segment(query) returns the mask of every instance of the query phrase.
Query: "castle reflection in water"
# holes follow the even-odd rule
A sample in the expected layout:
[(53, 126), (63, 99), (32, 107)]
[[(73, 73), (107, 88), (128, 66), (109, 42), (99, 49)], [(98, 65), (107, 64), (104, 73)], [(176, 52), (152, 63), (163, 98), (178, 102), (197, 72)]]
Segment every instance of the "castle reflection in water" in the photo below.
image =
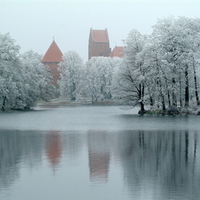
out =
[[(63, 132), (55, 131), (48, 132), (24, 131), (7, 131), (0, 131), (0, 191), (11, 186), (15, 181), (20, 179), (20, 165), (30, 169), (35, 168), (39, 168), (46, 159), (48, 165), (54, 172), (59, 171), (64, 160), (76, 166), (76, 160), (83, 159), (87, 159), (89, 178), (92, 184), (98, 183), (105, 184), (109, 181), (110, 165), (114, 163), (120, 166), (123, 172), (123, 177), (124, 183), (130, 191), (145, 184), (147, 179), (153, 181), (162, 190), (177, 190), (180, 185), (186, 189), (182, 192), (186, 195), (192, 192), (195, 197), (200, 195), (199, 187), (200, 173), (199, 169), (200, 165), (200, 155), (199, 132), (179, 131), (127, 131), (111, 132), (90, 130), (85, 133), (74, 131)], [(88, 156), (85, 158), (81, 158), (83, 151)], [(81, 166), (81, 161), (77, 163)]]

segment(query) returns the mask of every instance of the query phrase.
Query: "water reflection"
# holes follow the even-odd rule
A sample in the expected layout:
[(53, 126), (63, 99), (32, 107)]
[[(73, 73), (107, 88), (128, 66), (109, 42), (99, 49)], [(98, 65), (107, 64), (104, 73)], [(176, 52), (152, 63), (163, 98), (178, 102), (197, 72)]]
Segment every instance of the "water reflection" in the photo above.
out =
[(61, 157), (62, 152), (62, 148), (60, 138), (59, 132), (57, 131), (53, 131), (49, 133), (48, 133), (46, 137), (46, 154), (53, 169), (55, 171), (56, 166), (58, 165)]
[(38, 133), (33, 131), (28, 134), (28, 136), (25, 132), (15, 131), (10, 131), (6, 130), (8, 131), (0, 131), (0, 190), (10, 186), (15, 180), (20, 179), (20, 163), (23, 161), (25, 167), (31, 170), (32, 168), (40, 165), (42, 160), (44, 136), (43, 134), (36, 134)]
[[(110, 188), (114, 187), (123, 197), (123, 199), (199, 199), (200, 193), (200, 151), (199, 136), (200, 132), (194, 131), (114, 131), (114, 132), (90, 130), (86, 132), (60, 132), (56, 131), (46, 132), (37, 132), (31, 131), (27, 132), (19, 131), (0, 131), (0, 191), (9, 189), (11, 184), (15, 190), (14, 183), (22, 181), (22, 177), (26, 176), (30, 187), (34, 176), (41, 170), (43, 174), (50, 169), (57, 170), (56, 179), (51, 179), (52, 173), (45, 176), (45, 180), (49, 180), (54, 185), (66, 185), (70, 179), (70, 186), (78, 190), (77, 185), (84, 190), (88, 199), (92, 199), (91, 194), (91, 190), (86, 190), (89, 186), (88, 179), (93, 184), (103, 184)], [(97, 190), (100, 199), (119, 199), (112, 191), (104, 190), (101, 195)], [(45, 199), (52, 199), (51, 194), (53, 194), (47, 183), (42, 176), (40, 181), (44, 183), (43, 188), (48, 190), (50, 195)], [(66, 188), (59, 192), (67, 198), (70, 191)], [(123, 177), (121, 182), (116, 184), (116, 179), (120, 180), (119, 176)], [(68, 178), (64, 178), (66, 171), (69, 171)], [(10, 191), (10, 199), (16, 199)], [(125, 195), (123, 189), (125, 185), (127, 192)], [(25, 189), (21, 186), (21, 193)], [(79, 198), (73, 199), (81, 199), (81, 192)], [(30, 170), (35, 168), (34, 172)], [(111, 175), (114, 171), (115, 175)], [(36, 199), (33, 195), (32, 199)], [(46, 166), (45, 162), (49, 163)], [(2, 197), (0, 192), (0, 199)]]
[(88, 134), (88, 153), (89, 161), (90, 177), (90, 181), (98, 183), (107, 182), (108, 178), (109, 169), (110, 159), (110, 140), (109, 135), (107, 132), (103, 131), (89, 131)]
[[(199, 187), (200, 183), (199, 158), (197, 159), (197, 152), (199, 152), (199, 133), (195, 132), (194, 133), (186, 131), (163, 131), (149, 132), (139, 131), (135, 133), (131, 131), (126, 133), (122, 132), (119, 136), (120, 159), (123, 167), (124, 177), (125, 184), (126, 184), (131, 195), (134, 196), (139, 197), (143, 191), (146, 194), (153, 195), (152, 199), (159, 199), (161, 195), (163, 200), (172, 198), (181, 199), (198, 199), (200, 195)], [(125, 133), (127, 137), (123, 137)]]
[(63, 134), (64, 134), (62, 138), (63, 144), (63, 149), (66, 159), (70, 161), (69, 162), (68, 164), (77, 164), (76, 160), (77, 161), (84, 147), (84, 137), (80, 132), (76, 131), (69, 131), (67, 132), (63, 132)]

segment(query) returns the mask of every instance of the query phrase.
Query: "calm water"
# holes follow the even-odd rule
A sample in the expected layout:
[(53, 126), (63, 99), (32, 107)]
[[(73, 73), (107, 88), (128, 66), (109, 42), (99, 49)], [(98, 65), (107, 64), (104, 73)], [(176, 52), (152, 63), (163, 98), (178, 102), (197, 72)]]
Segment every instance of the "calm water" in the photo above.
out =
[(73, 107), (38, 107), (33, 111), (0, 113), (0, 200), (123, 200), (137, 199), (151, 200), (180, 200), (187, 200), (200, 199), (200, 116), (187, 116), (183, 117), (177, 116), (136, 116), (137, 110), (127, 110), (117, 106), (75, 106)]

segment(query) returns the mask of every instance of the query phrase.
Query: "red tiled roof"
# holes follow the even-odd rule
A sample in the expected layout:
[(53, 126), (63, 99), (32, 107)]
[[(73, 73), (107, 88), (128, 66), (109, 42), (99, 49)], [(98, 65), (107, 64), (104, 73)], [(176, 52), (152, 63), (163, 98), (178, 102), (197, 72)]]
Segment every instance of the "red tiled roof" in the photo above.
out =
[(124, 47), (118, 46), (114, 46), (116, 47), (112, 50), (114, 51), (111, 51), (110, 56), (111, 57), (123, 57)]
[(92, 40), (95, 42), (109, 42), (109, 39), (107, 29), (103, 30), (92, 30), (91, 28), (91, 32), (90, 32)]
[(61, 51), (57, 45), (55, 41), (53, 41), (49, 48), (42, 59), (42, 62), (60, 62), (62, 61), (62, 57), (63, 55)]

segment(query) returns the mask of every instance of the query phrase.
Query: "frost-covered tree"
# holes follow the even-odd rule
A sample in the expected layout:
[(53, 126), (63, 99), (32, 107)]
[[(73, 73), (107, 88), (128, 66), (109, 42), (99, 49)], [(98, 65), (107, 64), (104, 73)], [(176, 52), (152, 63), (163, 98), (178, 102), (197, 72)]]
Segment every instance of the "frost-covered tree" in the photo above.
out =
[(83, 83), (85, 98), (87, 98), (91, 99), (92, 104), (93, 103), (101, 101), (110, 100), (111, 98), (111, 88), (112, 76), (113, 70), (116, 65), (116, 64), (120, 59), (113, 58), (107, 57), (92, 57), (86, 64), (84, 72), (85, 76)]
[(199, 19), (192, 19), (183, 17), (179, 17), (178, 19), (172, 17), (164, 19), (158, 20), (157, 24), (154, 27), (152, 36), (157, 39), (157, 50), (161, 56), (160, 55), (160, 60), (162, 60), (165, 67), (165, 72), (167, 72), (168, 81), (169, 87), (170, 85), (169, 99), (172, 103), (172, 105), (177, 106), (178, 102), (181, 107), (183, 104), (187, 107), (189, 104), (190, 97), (195, 95), (192, 94), (195, 87), (195, 93), (197, 104), (199, 104), (197, 76), (196, 69), (197, 71), (198, 64), (199, 46), (200, 42), (199, 37), (200, 26)]
[(146, 75), (146, 86), (148, 91), (149, 99), (150, 106), (161, 108), (164, 110), (166, 109), (166, 104), (167, 102), (169, 107), (170, 106), (171, 102), (166, 100), (169, 94), (169, 87), (168, 78), (169, 76), (168, 69), (165, 65), (165, 64), (163, 60), (163, 56), (162, 52), (158, 50), (158, 43), (157, 39), (151, 36), (150, 35), (147, 42), (144, 47), (143, 51), (141, 53), (142, 58), (143, 57), (144, 61), (143, 65), (149, 70), (146, 70), (147, 74)]
[(41, 61), (42, 56), (37, 53), (32, 51), (28, 51), (20, 56), (20, 59), (23, 65), (23, 72), (24, 92), (24, 101), (26, 105), (27, 109), (28, 108), (34, 105), (38, 99), (47, 100), (53, 97), (55, 93), (55, 87), (51, 84), (52, 80), (52, 76), (48, 67), (42, 64)]
[(46, 68), (41, 63), (41, 57), (37, 54), (32, 52), (28, 52), (22, 55), (19, 54), (20, 47), (17, 45), (15, 45), (15, 41), (11, 38), (9, 34), (0, 34), (0, 110), (3, 111), (11, 109), (27, 109), (34, 105), (35, 105), (36, 100), (41, 99), (46, 99), (50, 95), (53, 90), (53, 86), (47, 82), (50, 82), (50, 74)]
[(20, 47), (19, 46), (14, 44), (15, 42), (10, 36), (9, 34), (0, 34), (0, 109), (3, 111), (7, 109), (12, 108), (16, 106), (20, 100), (23, 90), (19, 90), (19, 88), (23, 87), (23, 79), (21, 73), (22, 75), (23, 70), (18, 57), (19, 57), (19, 51)]
[(161, 19), (153, 26), (153, 33), (149, 36), (144, 36), (135, 30), (131, 31), (125, 42), (126, 47), (124, 60), (122, 64), (115, 72), (115, 78), (113, 82), (113, 97), (118, 100), (124, 103), (134, 105), (140, 103), (142, 113), (144, 110), (144, 104), (150, 104), (151, 106), (164, 110), (174, 108), (179, 111), (178, 107), (186, 107), (186, 108), (196, 100), (196, 104), (200, 105), (199, 96), (199, 80), (200, 58), (200, 19), (193, 19), (182, 17), (176, 19), (172, 17)]
[(141, 113), (145, 112), (144, 105), (145, 100), (146, 96), (146, 86), (147, 72), (148, 68), (144, 65), (144, 58), (141, 54), (144, 48), (147, 37), (141, 34), (136, 30), (132, 30), (129, 34), (125, 43), (126, 48), (125, 49), (125, 56), (123, 62), (118, 68), (115, 72), (112, 89), (113, 98), (118, 101), (134, 106), (135, 106), (140, 103), (140, 111)]
[(61, 72), (60, 79), (58, 83), (60, 88), (60, 93), (61, 97), (71, 98), (69, 99), (74, 100), (77, 98), (77, 88), (80, 81), (80, 73), (81, 69), (83, 66), (83, 62), (79, 55), (74, 51), (70, 51), (63, 55), (63, 60), (59, 65), (59, 71)]

